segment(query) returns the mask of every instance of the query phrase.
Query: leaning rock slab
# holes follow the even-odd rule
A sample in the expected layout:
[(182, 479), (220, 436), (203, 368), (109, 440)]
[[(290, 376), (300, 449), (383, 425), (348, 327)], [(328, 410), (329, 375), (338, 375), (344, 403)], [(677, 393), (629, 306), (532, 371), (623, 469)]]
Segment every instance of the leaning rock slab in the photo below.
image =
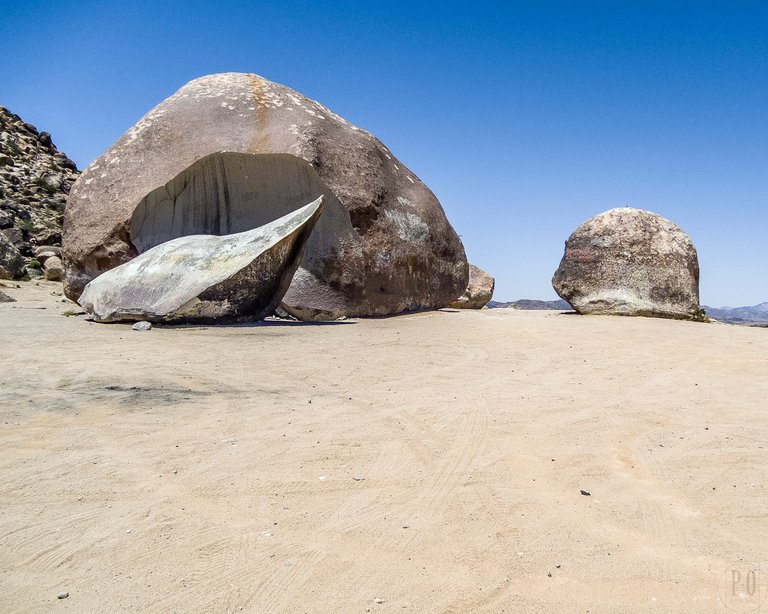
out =
[(469, 274), (463, 246), (432, 192), (376, 138), (295, 91), (252, 74), (225, 73), (195, 79), (152, 110), (84, 171), (69, 196), (64, 222), (65, 290), (69, 298), (76, 298), (91, 279), (168, 240), (190, 234), (227, 234), (245, 231), (271, 221), (291, 210), (294, 204), (324, 195), (325, 209), (284, 300), (284, 309), (303, 318), (388, 315), (410, 310), (444, 307), (464, 291)]
[(654, 213), (631, 208), (616, 208), (600, 214), (581, 224), (567, 240), (563, 257), (552, 281), (555, 291), (580, 314), (608, 314), (638, 316), (652, 316), (683, 319), (693, 315), (699, 308), (699, 269), (697, 253), (689, 237), (674, 223)]
[(459, 309), (482, 309), (492, 298), (495, 285), (495, 281), (493, 277), (475, 265), (469, 264), (469, 279), (467, 287), (463, 294), (456, 300), (449, 305), (449, 307)]
[(305, 207), (254, 230), (225, 236), (191, 235), (178, 238), (152, 248), (129, 262), (104, 273), (89, 283), (81, 295), (79, 303), (96, 321), (205, 322), (225, 322), (260, 319), (272, 313), (279, 304), (300, 262), (306, 242), (322, 211), (322, 203), (319, 199)]

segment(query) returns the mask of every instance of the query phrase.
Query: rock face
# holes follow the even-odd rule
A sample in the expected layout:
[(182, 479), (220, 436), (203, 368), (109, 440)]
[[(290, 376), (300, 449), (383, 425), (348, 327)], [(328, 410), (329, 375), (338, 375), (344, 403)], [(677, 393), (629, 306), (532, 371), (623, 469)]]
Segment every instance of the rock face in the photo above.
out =
[(692, 316), (699, 308), (699, 268), (696, 250), (688, 236), (672, 222), (654, 213), (631, 208), (617, 208), (600, 214), (581, 224), (567, 240), (564, 255), (552, 281), (555, 291), (580, 314), (606, 314), (684, 318)]
[(302, 263), (285, 297), (283, 308), (302, 319), (386, 315), (405, 311), (446, 306), (465, 289), (469, 273), (463, 246), (431, 191), (372, 135), (355, 127), (321, 105), (288, 88), (252, 74), (226, 73), (195, 79), (152, 110), (86, 169), (70, 194), (64, 223), (66, 280), (65, 289), (70, 299), (78, 296), (89, 280), (158, 244), (188, 234), (223, 234), (241, 232), (272, 221), (299, 203), (324, 195), (325, 211), (308, 243)]
[(475, 265), (469, 264), (469, 279), (467, 287), (463, 294), (448, 306), (453, 308), (464, 309), (481, 309), (492, 299), (495, 283), (494, 278)]
[(12, 279), (20, 277), (24, 274), (25, 269), (24, 264), (24, 260), (21, 254), (6, 236), (5, 234), (0, 233), (0, 279)]
[(127, 263), (103, 273), (87, 285), (79, 300), (82, 307), (98, 321), (203, 322), (227, 322), (260, 319), (272, 313), (279, 304), (301, 260), (306, 243), (322, 211), (322, 197), (315, 202), (254, 230), (224, 236), (202, 235), (187, 235), (156, 246)]
[(31, 258), (37, 245), (61, 245), (62, 219), (67, 195), (78, 174), (75, 164), (65, 155), (57, 150), (48, 133), (42, 132), (5, 108), (0, 106), (0, 232), (11, 240), (24, 257)]

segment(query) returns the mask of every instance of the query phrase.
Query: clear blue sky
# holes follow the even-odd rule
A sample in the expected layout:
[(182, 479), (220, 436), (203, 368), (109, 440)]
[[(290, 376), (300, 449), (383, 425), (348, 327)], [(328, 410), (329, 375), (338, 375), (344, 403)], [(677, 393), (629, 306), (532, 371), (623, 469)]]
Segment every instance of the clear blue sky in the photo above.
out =
[(549, 282), (562, 254), (563, 242), (580, 222), (608, 208), (627, 205), (652, 210), (674, 221), (690, 234), (701, 256), (701, 301), (715, 306), (752, 304), (768, 300), (768, 278), (763, 257), (768, 226), (768, 2), (581, 2), (324, 2), (244, 2), (82, 1), (74, 2), (0, 1), (0, 103), (53, 135), (55, 143), (83, 168), (152, 107), (195, 76), (224, 71), (254, 72), (298, 90), (376, 135), (435, 192), (462, 238), (470, 260), (497, 277), (496, 300), (556, 297)]

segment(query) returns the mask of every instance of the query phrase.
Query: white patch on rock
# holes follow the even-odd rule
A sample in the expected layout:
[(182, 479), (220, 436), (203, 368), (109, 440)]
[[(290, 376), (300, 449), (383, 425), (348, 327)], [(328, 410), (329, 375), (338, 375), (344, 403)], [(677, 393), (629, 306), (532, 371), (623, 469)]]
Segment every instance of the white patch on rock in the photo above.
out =
[(425, 243), (430, 233), (429, 226), (425, 223), (416, 215), (410, 212), (406, 213), (388, 210), (384, 212), (384, 217), (391, 223), (394, 230), (397, 235), (401, 240), (413, 243)]

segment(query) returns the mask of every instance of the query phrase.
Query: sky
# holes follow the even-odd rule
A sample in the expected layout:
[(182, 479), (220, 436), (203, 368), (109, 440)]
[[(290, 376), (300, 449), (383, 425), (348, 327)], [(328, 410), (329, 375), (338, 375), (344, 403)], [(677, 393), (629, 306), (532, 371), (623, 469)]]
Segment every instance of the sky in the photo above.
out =
[(0, 1), (0, 104), (51, 134), (56, 145), (83, 169), (149, 110), (193, 78), (217, 72), (252, 72), (290, 87), (319, 102), (356, 125), (373, 133), (435, 193), (464, 244), (469, 260), (496, 277), (495, 300), (556, 299), (550, 280), (563, 254), (564, 241), (581, 222), (607, 209), (623, 205), (654, 211), (684, 228), (700, 254), (702, 303), (714, 306), (750, 305), (768, 300), (768, 278), (762, 257), (768, 221), (768, 2), (547, 1), (523, 2), (400, 2), (292, 1), (268, 2), (60, 1)]

